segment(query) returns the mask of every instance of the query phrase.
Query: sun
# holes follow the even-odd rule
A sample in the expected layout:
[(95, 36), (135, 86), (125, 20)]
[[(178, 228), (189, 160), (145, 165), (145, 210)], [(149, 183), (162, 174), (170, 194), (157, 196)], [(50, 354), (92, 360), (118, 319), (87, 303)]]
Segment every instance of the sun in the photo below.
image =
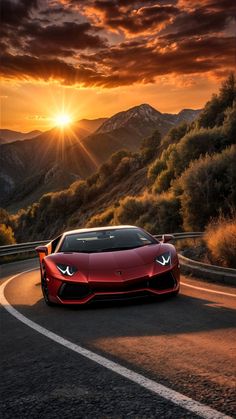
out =
[(72, 118), (71, 116), (67, 114), (62, 113), (60, 114), (59, 114), (54, 117), (54, 121), (55, 125), (61, 128), (62, 128), (66, 127), (72, 123)]

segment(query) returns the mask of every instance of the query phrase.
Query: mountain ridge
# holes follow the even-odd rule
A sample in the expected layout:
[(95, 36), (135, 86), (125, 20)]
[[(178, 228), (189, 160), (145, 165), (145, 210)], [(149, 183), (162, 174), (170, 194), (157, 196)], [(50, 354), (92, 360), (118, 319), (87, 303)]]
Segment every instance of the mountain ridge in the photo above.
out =
[(37, 136), (42, 134), (42, 131), (38, 130), (34, 130), (27, 132), (23, 133), (25, 132), (16, 131), (8, 129), (0, 129), (0, 145), (10, 143), (16, 141), (23, 141), (37, 137)]
[(162, 113), (150, 105), (145, 103), (127, 109), (129, 110), (119, 112), (115, 114), (109, 118), (97, 129), (96, 133), (102, 133), (109, 132), (113, 130), (117, 129), (125, 125), (129, 126), (135, 123), (137, 119), (142, 118), (145, 122), (157, 124), (164, 121), (173, 125), (184, 120), (187, 122), (189, 122), (197, 117), (201, 110), (199, 109), (196, 110), (192, 109), (182, 109), (179, 113), (175, 114)]

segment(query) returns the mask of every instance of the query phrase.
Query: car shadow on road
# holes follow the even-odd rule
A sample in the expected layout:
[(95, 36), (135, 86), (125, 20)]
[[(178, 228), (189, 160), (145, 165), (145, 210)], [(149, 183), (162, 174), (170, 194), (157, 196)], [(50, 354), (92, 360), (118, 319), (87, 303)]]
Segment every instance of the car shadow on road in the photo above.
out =
[(32, 320), (68, 338), (74, 338), (75, 336), (84, 340), (98, 339), (106, 337), (131, 336), (173, 335), (185, 333), (192, 333), (231, 328), (235, 326), (235, 309), (225, 307), (215, 304), (209, 299), (192, 297), (181, 294), (176, 297), (160, 297), (156, 299), (142, 300), (129, 302), (109, 303), (97, 303), (93, 305), (82, 306), (57, 306), (47, 307), (42, 299), (32, 306), (21, 306), (15, 307), (21, 312)]

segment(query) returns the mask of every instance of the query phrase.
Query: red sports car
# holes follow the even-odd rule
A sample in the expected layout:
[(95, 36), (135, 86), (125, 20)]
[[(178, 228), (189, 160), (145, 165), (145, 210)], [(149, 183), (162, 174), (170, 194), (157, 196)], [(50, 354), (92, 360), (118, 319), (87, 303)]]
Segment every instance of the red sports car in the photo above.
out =
[(179, 290), (180, 274), (178, 257), (175, 247), (168, 243), (174, 237), (170, 235), (164, 235), (160, 241), (142, 229), (134, 226), (114, 226), (108, 227), (75, 230), (67, 232), (58, 237), (45, 246), (40, 246), (36, 248), (39, 255), (41, 275), (42, 292), (46, 303), (50, 305), (55, 304), (83, 304), (94, 301), (130, 299), (146, 296), (165, 294), (177, 294)]

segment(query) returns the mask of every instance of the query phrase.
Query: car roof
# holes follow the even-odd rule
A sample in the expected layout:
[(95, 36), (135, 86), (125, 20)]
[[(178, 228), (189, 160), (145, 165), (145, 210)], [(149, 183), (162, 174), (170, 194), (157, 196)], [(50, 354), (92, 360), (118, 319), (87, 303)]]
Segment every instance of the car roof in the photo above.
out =
[(93, 228), (77, 229), (64, 232), (63, 236), (73, 234), (79, 233), (83, 233), (97, 231), (112, 230), (123, 229), (127, 228), (138, 229), (139, 227), (131, 225), (118, 225), (116, 226), (96, 227)]

